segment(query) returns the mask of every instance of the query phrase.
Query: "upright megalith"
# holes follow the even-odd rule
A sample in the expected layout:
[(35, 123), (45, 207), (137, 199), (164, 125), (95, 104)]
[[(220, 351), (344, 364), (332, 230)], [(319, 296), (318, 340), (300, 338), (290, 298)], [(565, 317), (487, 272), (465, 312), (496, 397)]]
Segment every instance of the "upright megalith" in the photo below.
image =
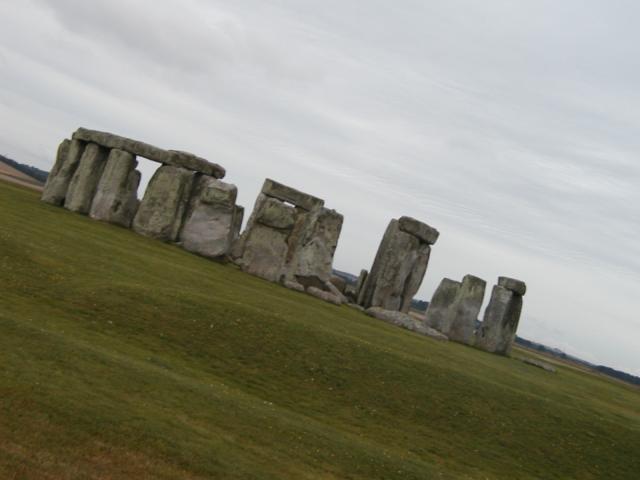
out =
[(234, 260), (244, 271), (275, 282), (281, 282), (289, 287), (298, 290), (313, 287), (331, 293), (329, 282), (331, 275), (333, 258), (342, 226), (343, 216), (336, 212), (325, 208), (323, 200), (267, 178), (255, 203), (253, 211), (242, 234), (233, 246), (231, 255)]
[(110, 152), (96, 191), (89, 214), (93, 218), (122, 226), (126, 228), (130, 227), (138, 206), (137, 192), (141, 176), (140, 172), (136, 170), (137, 164), (134, 154), (113, 148)]
[(208, 176), (201, 176), (196, 179), (189, 206), (180, 235), (180, 243), (185, 249), (204, 256), (214, 258), (222, 257), (228, 253), (234, 239), (234, 225), (239, 212), (235, 204), (237, 195), (237, 189), (235, 185), (229, 184)]
[(343, 222), (343, 216), (337, 212), (323, 207), (319, 207), (311, 213), (306, 229), (301, 232), (298, 244), (295, 244), (287, 275), (289, 279), (295, 279), (300, 282), (302, 278), (315, 278), (323, 284), (331, 280), (333, 259)]
[(413, 298), (420, 286), (427, 269), (431, 248), (438, 238), (439, 233), (435, 229), (424, 223), (409, 217), (401, 217), (390, 222), (379, 247), (372, 267), (359, 294), (359, 304), (366, 308), (373, 307), (379, 307), (389, 310), (408, 312)]
[(66, 139), (59, 145), (55, 163), (47, 179), (41, 198), (42, 201), (58, 206), (63, 206), (71, 180), (75, 173), (85, 148), (85, 142), (78, 140), (70, 140)]
[(439, 285), (430, 301), (425, 314), (425, 321), (427, 325), (442, 332), (449, 329), (447, 324), (449, 316), (449, 312), (455, 301), (461, 287), (461, 283), (447, 278), (444, 278)]
[(484, 315), (483, 321), (476, 334), (476, 347), (489, 352), (505, 355), (509, 355), (516, 335), (523, 304), (523, 296), (526, 292), (526, 286), (524, 282), (506, 277), (499, 277), (498, 284), (493, 287), (491, 298)]
[(88, 214), (107, 160), (108, 151), (102, 147), (93, 143), (88, 143), (84, 151), (73, 176), (70, 181), (64, 203), (64, 207), (69, 210), (79, 213)]
[(178, 238), (186, 208), (190, 198), (192, 186), (194, 179), (194, 172), (179, 167), (164, 165), (157, 170), (151, 179), (132, 223), (133, 230), (140, 234), (165, 241), (175, 242)]
[(475, 340), (475, 328), (477, 319), (482, 306), (486, 285), (485, 281), (472, 275), (465, 275), (455, 297), (454, 301), (445, 317), (441, 331), (451, 340), (469, 345), (473, 345)]

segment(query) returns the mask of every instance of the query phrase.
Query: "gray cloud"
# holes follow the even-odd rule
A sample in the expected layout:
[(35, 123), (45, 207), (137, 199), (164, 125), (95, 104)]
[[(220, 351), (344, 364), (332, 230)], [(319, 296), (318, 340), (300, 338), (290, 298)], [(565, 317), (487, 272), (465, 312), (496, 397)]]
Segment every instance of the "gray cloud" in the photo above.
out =
[[(240, 191), (240, 201), (249, 208), (264, 177), (270, 176), (327, 199), (327, 203), (345, 214), (346, 221), (336, 258), (336, 267), (356, 271), (369, 266), (389, 217), (409, 214), (425, 220), (442, 230), (421, 295), (428, 298), (441, 278), (474, 273), (492, 282), (501, 273), (523, 278), (530, 284), (521, 333), (639, 374), (640, 319), (633, 316), (640, 292), (640, 250), (638, 137), (640, 68), (636, 63), (638, 36), (633, 21), (640, 11), (635, 2), (566, 1), (480, 2), (457, 0), (446, 2), (344, 2), (176, 1), (0, 0), (0, 14), (5, 21), (0, 36), (0, 146), (2, 153), (47, 168), (58, 141), (79, 125), (115, 131), (163, 146), (191, 150), (224, 164)], [(146, 179), (154, 169), (145, 163)]]

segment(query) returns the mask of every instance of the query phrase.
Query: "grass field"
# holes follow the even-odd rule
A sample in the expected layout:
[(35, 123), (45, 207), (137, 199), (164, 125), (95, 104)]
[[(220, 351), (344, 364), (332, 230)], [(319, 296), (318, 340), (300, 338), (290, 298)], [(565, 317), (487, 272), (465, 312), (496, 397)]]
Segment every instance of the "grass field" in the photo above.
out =
[(562, 366), (556, 375), (511, 359), (492, 355), (451, 343), (440, 343), (388, 325), (346, 307), (337, 307), (244, 274), (231, 266), (210, 262), (169, 245), (38, 202), (38, 193), (0, 181), (0, 479), (194, 479), (640, 479), (640, 394), (635, 388)]

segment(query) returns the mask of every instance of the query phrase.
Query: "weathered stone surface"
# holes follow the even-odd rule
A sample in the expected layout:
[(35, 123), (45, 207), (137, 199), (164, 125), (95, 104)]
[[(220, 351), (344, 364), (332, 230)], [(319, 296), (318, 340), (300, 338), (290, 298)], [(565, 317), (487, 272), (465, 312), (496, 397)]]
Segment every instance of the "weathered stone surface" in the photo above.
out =
[(427, 325), (439, 331), (448, 330), (447, 319), (450, 310), (454, 303), (460, 289), (462, 283), (446, 278), (444, 278), (439, 285), (434, 294), (428, 306), (425, 316), (425, 321)]
[(310, 213), (306, 219), (305, 227), (297, 238), (295, 243), (290, 242), (290, 259), (287, 277), (316, 277), (323, 283), (329, 281), (331, 277), (333, 260), (343, 222), (343, 216), (335, 211), (322, 207)]
[(325, 290), (327, 290), (335, 296), (339, 298), (342, 304), (343, 303), (347, 303), (347, 299), (344, 295), (334, 284), (329, 281), (328, 281), (326, 282), (325, 283)]
[(365, 281), (359, 296), (359, 303), (366, 308), (374, 306), (378, 306), (388, 310), (408, 310), (411, 300), (419, 287), (426, 270), (430, 250), (428, 245), (422, 242), (414, 235), (399, 230), (399, 221), (394, 219), (390, 223), (384, 235), (376, 255), (372, 268)]
[(78, 166), (85, 148), (85, 142), (78, 140), (64, 140), (59, 146), (55, 163), (53, 168), (49, 175), (40, 200), (53, 205), (60, 206), (64, 204), (70, 182)]
[(268, 196), (273, 197), (309, 211), (324, 205), (324, 201), (318, 198), (282, 184), (271, 179), (266, 179), (262, 188), (262, 193)]
[(489, 304), (486, 308), (483, 321), (476, 335), (476, 346), (481, 349), (490, 352), (509, 356), (516, 333), (522, 308), (522, 296), (500, 285), (493, 286), (491, 298)]
[(418, 237), (422, 241), (430, 245), (435, 244), (439, 236), (439, 232), (432, 227), (411, 217), (403, 216), (398, 219), (400, 230)]
[(176, 241), (181, 228), (184, 214), (190, 198), (194, 176), (194, 172), (178, 167), (164, 165), (157, 170), (150, 181), (132, 224), (132, 227), (137, 233), (165, 241)]
[(429, 245), (425, 243), (418, 246), (415, 258), (413, 261), (413, 266), (405, 282), (402, 304), (401, 303), (400, 311), (407, 313), (410, 309), (412, 300), (420, 287), (427, 270), (431, 250)]
[(195, 182), (189, 206), (179, 238), (182, 247), (189, 251), (211, 258), (222, 257), (228, 253), (232, 245), (234, 232), (234, 216), (236, 212), (235, 202), (237, 195), (237, 189), (235, 185), (229, 184), (208, 176), (200, 176)]
[(522, 358), (522, 361), (527, 364), (540, 368), (544, 370), (552, 373), (556, 373), (557, 372), (556, 368), (551, 365), (551, 364), (544, 362), (540, 360), (529, 358)]
[(108, 152), (107, 150), (93, 143), (89, 143), (86, 147), (69, 185), (65, 199), (64, 206), (68, 210), (84, 214), (88, 214), (99, 182), (106, 163)]
[(307, 293), (315, 297), (338, 306), (342, 305), (342, 299), (338, 296), (332, 293), (313, 286), (306, 289)]
[(360, 272), (355, 288), (356, 299), (356, 303), (362, 305), (364, 301), (363, 297), (364, 291), (363, 287), (365, 283), (366, 279), (368, 275), (368, 270), (362, 269)]
[(96, 191), (89, 214), (92, 218), (123, 226), (129, 228), (138, 207), (137, 191), (141, 176), (139, 171), (135, 170), (137, 162), (131, 153), (115, 149), (110, 151), (107, 161)]
[(466, 275), (463, 279), (453, 304), (449, 310), (449, 313), (445, 320), (442, 332), (452, 340), (469, 345), (473, 345), (475, 340), (475, 324), (482, 306), (486, 285), (485, 281), (477, 277), (470, 275)]
[(364, 307), (361, 306), (356, 303), (349, 302), (349, 303), (345, 304), (349, 307), (357, 310), (364, 313), (365, 311)]
[(187, 152), (172, 150), (165, 150), (143, 142), (105, 132), (79, 128), (73, 135), (73, 139), (81, 140), (85, 142), (91, 142), (110, 149), (116, 149), (123, 150), (144, 158), (165, 164), (197, 172), (220, 179), (225, 176), (225, 169), (221, 166)]
[(267, 198), (261, 206), (261, 208), (256, 217), (256, 221), (266, 226), (277, 229), (284, 230), (290, 230), (293, 226), (295, 222), (296, 214), (294, 207), (288, 205), (274, 198)]
[(235, 242), (239, 238), (240, 234), (245, 210), (243, 206), (236, 205), (235, 208), (233, 224), (233, 229), (232, 240)]
[(386, 310), (379, 307), (370, 307), (364, 312), (368, 315), (391, 324), (428, 336), (438, 340), (446, 341), (447, 337), (441, 333), (427, 326), (422, 322), (403, 312)]
[(286, 255), (288, 247), (287, 242), (288, 232), (275, 229), (256, 223), (247, 236), (244, 245), (244, 251), (242, 257), (238, 262), (243, 271), (263, 278), (270, 281), (279, 282), (282, 278)]
[(286, 280), (284, 281), (283, 282), (283, 286), (287, 287), (286, 288), (301, 292), (305, 292), (305, 290), (304, 286), (297, 282), (292, 280)]
[(518, 294), (519, 295), (524, 296), (526, 292), (526, 286), (525, 282), (516, 279), (505, 277), (498, 277), (498, 285), (508, 289)]
[(330, 281), (337, 289), (339, 291), (344, 294), (346, 290), (347, 284), (346, 280), (343, 278), (337, 275), (331, 275), (330, 280)]

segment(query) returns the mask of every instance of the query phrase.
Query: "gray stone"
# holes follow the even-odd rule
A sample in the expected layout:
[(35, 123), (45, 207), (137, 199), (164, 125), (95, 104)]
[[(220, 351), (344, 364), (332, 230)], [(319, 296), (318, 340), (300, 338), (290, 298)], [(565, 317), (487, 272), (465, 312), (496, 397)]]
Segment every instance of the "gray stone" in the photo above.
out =
[(306, 289), (307, 293), (315, 297), (338, 306), (342, 305), (342, 299), (338, 296), (332, 293), (313, 286)]
[(332, 264), (343, 222), (343, 216), (335, 211), (322, 207), (308, 214), (305, 218), (305, 226), (298, 232), (292, 232), (291, 248), (289, 253), (288, 277), (315, 277), (322, 283), (329, 281), (332, 275)]
[(325, 290), (327, 290), (335, 296), (339, 298), (342, 304), (343, 303), (347, 303), (347, 299), (344, 295), (334, 284), (329, 281), (328, 281), (326, 282), (325, 283)]
[(261, 192), (268, 196), (273, 197), (309, 211), (324, 205), (324, 201), (318, 198), (282, 184), (271, 179), (266, 179), (263, 185)]
[(346, 290), (347, 286), (347, 283), (345, 279), (337, 275), (331, 275), (330, 280), (330, 281), (338, 290), (339, 291), (344, 294)]
[(105, 166), (108, 153), (107, 150), (93, 143), (89, 143), (84, 150), (83, 154), (73, 176), (70, 181), (65, 200), (64, 207), (71, 211), (84, 214), (88, 214), (103, 171)]
[(135, 170), (137, 162), (132, 154), (115, 148), (110, 152), (93, 200), (89, 214), (93, 218), (129, 228), (134, 217), (138, 206), (137, 191), (141, 176), (139, 171)]
[(370, 307), (364, 312), (368, 315), (391, 324), (442, 341), (446, 341), (447, 337), (441, 333), (427, 326), (422, 322), (408, 314), (401, 312), (388, 310), (378, 307)]
[(557, 372), (556, 368), (551, 365), (551, 364), (538, 360), (530, 358), (522, 358), (521, 360), (525, 363), (542, 369), (549, 372), (553, 373)]
[(498, 277), (498, 285), (499, 285), (512, 291), (519, 295), (524, 296), (526, 292), (526, 286), (525, 282), (516, 279), (505, 277)]
[(180, 244), (187, 250), (211, 258), (224, 257), (229, 251), (233, 242), (234, 230), (234, 216), (236, 212), (236, 205), (237, 189), (235, 185), (228, 184), (209, 176), (201, 176), (195, 180), (190, 202), (180, 235)]
[(73, 139), (81, 140), (85, 142), (91, 142), (110, 149), (116, 149), (123, 150), (144, 158), (165, 164), (197, 172), (220, 179), (225, 176), (225, 169), (221, 166), (187, 152), (172, 150), (165, 150), (143, 142), (105, 132), (79, 128), (73, 135)]
[(288, 246), (287, 242), (288, 232), (271, 228), (258, 223), (256, 223), (246, 237), (242, 258), (238, 262), (243, 271), (260, 277), (273, 282), (280, 282), (283, 276), (283, 272)]
[(446, 278), (444, 278), (439, 285), (429, 303), (425, 316), (425, 321), (427, 325), (439, 331), (448, 330), (448, 327), (446, 323), (449, 312), (454, 303), (462, 283)]
[(234, 242), (239, 238), (241, 230), (244, 213), (244, 207), (237, 205), (235, 207), (233, 225), (233, 231), (232, 238)]
[(390, 223), (384, 235), (378, 250), (370, 272), (367, 276), (359, 296), (359, 303), (366, 308), (377, 306), (387, 310), (399, 310), (408, 311), (410, 304), (422, 281), (427, 267), (430, 251), (430, 247), (415, 236), (399, 230), (399, 221), (394, 219)]
[(348, 302), (347, 305), (349, 307), (357, 310), (364, 313), (365, 311), (364, 307), (355, 303)]
[(439, 232), (434, 228), (411, 217), (405, 216), (399, 217), (399, 226), (400, 230), (418, 237), (421, 241), (431, 245), (435, 244), (439, 236)]
[(273, 198), (267, 198), (262, 204), (255, 220), (266, 226), (282, 230), (289, 230), (294, 226), (296, 215), (295, 208)]
[(300, 292), (305, 292), (305, 290), (304, 286), (297, 282), (292, 280), (287, 280), (283, 281), (283, 286), (287, 287), (286, 288), (294, 290)]
[(486, 351), (503, 355), (509, 355), (516, 333), (522, 308), (522, 296), (500, 285), (493, 286), (493, 289), (490, 301), (485, 311), (483, 321), (476, 334), (476, 347)]
[(132, 224), (133, 230), (140, 234), (161, 240), (173, 242), (177, 240), (182, 224), (185, 211), (190, 198), (194, 176), (194, 172), (178, 167), (165, 165), (157, 169), (149, 183)]
[(54, 167), (49, 175), (40, 200), (53, 205), (60, 206), (64, 204), (70, 182), (78, 166), (85, 148), (85, 142), (78, 140), (64, 140), (59, 146)]
[(365, 283), (366, 279), (368, 275), (368, 271), (366, 269), (362, 269), (357, 280), (355, 288), (356, 300), (358, 304), (362, 304), (364, 300), (360, 297), (363, 293), (363, 287)]
[(451, 340), (469, 345), (473, 345), (475, 340), (475, 325), (483, 302), (486, 285), (485, 281), (477, 277), (470, 275), (466, 275), (463, 279), (453, 304), (449, 310), (449, 313), (445, 319), (442, 331)]

